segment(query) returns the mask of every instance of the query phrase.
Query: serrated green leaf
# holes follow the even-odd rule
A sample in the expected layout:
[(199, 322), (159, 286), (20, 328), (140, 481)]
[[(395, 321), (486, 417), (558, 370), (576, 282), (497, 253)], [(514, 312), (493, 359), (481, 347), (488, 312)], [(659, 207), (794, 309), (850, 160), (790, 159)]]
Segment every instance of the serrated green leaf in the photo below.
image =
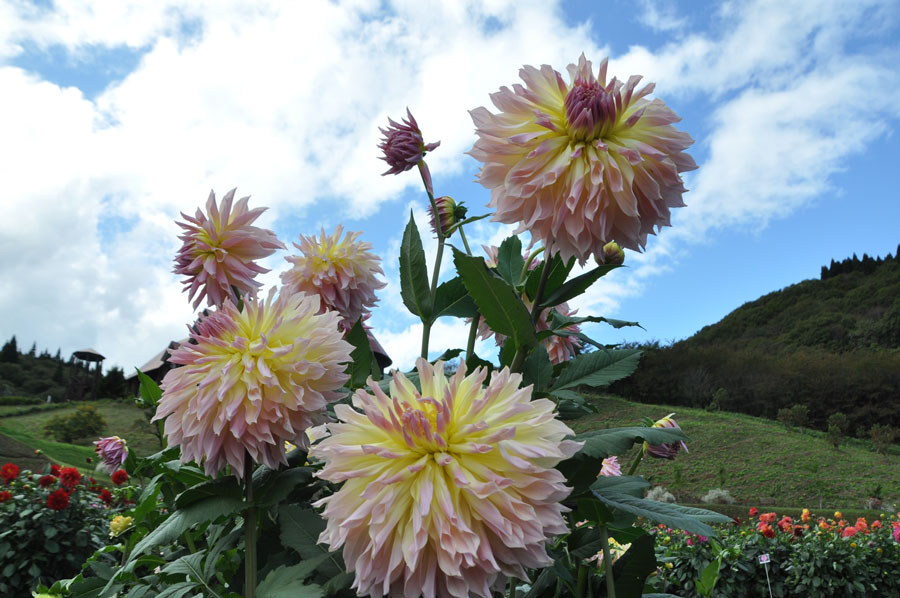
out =
[[(710, 536), (715, 536), (717, 532), (703, 521), (667, 503), (662, 503), (635, 496), (611, 489), (600, 484), (595, 484), (590, 487), (594, 495), (610, 507), (624, 511), (673, 528), (680, 529), (699, 535)], [(711, 521), (714, 517), (711, 511), (696, 509), (707, 513), (704, 520)], [(714, 513), (719, 516), (714, 520), (726, 522), (731, 519)], [(724, 517), (724, 521), (720, 518)]]
[(603, 459), (613, 455), (620, 455), (628, 451), (634, 443), (645, 441), (652, 445), (657, 445), (689, 440), (686, 434), (679, 428), (656, 428), (640, 426), (594, 430), (576, 435), (576, 440), (585, 443), (575, 457), (589, 457), (597, 459)]
[(243, 508), (243, 501), (229, 496), (211, 496), (200, 500), (174, 512), (158, 527), (152, 531), (137, 544), (131, 554), (129, 560), (133, 560), (149, 549), (172, 541), (182, 533), (198, 523), (214, 520), (221, 516), (233, 514)]
[(567, 362), (563, 370), (551, 390), (558, 390), (585, 385), (594, 387), (607, 385), (615, 381), (628, 376), (637, 368), (641, 355), (641, 351), (634, 349), (622, 349), (618, 350), (600, 350), (580, 355)]
[(262, 484), (258, 491), (254, 491), (257, 506), (265, 508), (279, 503), (286, 498), (298, 485), (309, 483), (313, 478), (313, 469), (309, 467), (296, 467), (277, 471)]
[(298, 565), (290, 566), (281, 566), (271, 571), (261, 583), (257, 586), (256, 593), (257, 598), (319, 598), (325, 594), (320, 586), (313, 584), (306, 585), (302, 580), (310, 574), (304, 571), (306, 567), (302, 562)]
[(338, 575), (333, 577), (322, 586), (327, 596), (330, 596), (342, 590), (350, 587), (353, 582), (355, 577), (353, 573), (347, 572), (343, 572)]
[(160, 593), (158, 594), (157, 598), (182, 598), (194, 590), (197, 585), (189, 582), (185, 582), (176, 584), (165, 589)]
[[(571, 258), (567, 263), (564, 263), (558, 253), (553, 256), (549, 262), (550, 272), (544, 290), (544, 297), (552, 293), (564, 283), (575, 262), (575, 257)], [(526, 279), (525, 292), (529, 298), (534, 299), (543, 270), (548, 261), (544, 260), (537, 265), (533, 270), (530, 270)]]
[(475, 216), (466, 218), (463, 220), (452, 225), (446, 232), (446, 237), (448, 238), (459, 228), (464, 225), (478, 221), (489, 217), (492, 214), (485, 214), (483, 215)]
[(233, 475), (215, 480), (204, 482), (189, 488), (177, 496), (175, 504), (177, 509), (182, 509), (193, 503), (206, 498), (224, 496), (240, 500), (243, 495), (243, 491), (239, 483)]
[(137, 368), (135, 368), (139, 379), (140, 385), (139, 391), (142, 399), (155, 408), (157, 406), (162, 394), (160, 387), (148, 376), (142, 372)]
[(520, 239), (514, 235), (505, 239), (501, 244), (498, 251), (497, 267), (497, 271), (501, 278), (513, 287), (518, 287), (525, 264), (522, 254), (522, 245)]
[(530, 348), (537, 344), (534, 327), (527, 309), (511, 286), (490, 272), (485, 265), (483, 258), (467, 256), (454, 248), (454, 261), (469, 293), (474, 300), (482, 316), (491, 329), (513, 339), (516, 347)]
[(547, 294), (545, 299), (540, 304), (542, 308), (555, 306), (568, 301), (582, 294), (598, 279), (610, 271), (621, 266), (608, 264), (598, 266), (584, 274), (578, 276), (566, 282)]
[(538, 392), (542, 391), (548, 387), (552, 378), (553, 371), (553, 367), (546, 349), (542, 345), (538, 345), (528, 356), (524, 362), (522, 371), (523, 379), (523, 385), (534, 385), (534, 391)]
[(401, 296), (404, 303), (411, 313), (420, 317), (423, 322), (431, 321), (433, 299), (429, 285), (425, 253), (411, 210), (410, 218), (403, 235), (399, 260), (400, 267)]
[(543, 569), (534, 581), (529, 591), (525, 594), (524, 598), (536, 598), (551, 587), (557, 581), (557, 576), (553, 568), (548, 567)]
[(458, 357), (465, 350), (457, 348), (445, 350), (439, 357), (431, 361), (432, 365), (438, 361), (449, 361)]
[(192, 577), (196, 580), (202, 580), (203, 576), (201, 564), (206, 553), (205, 549), (195, 553), (187, 554), (168, 564), (161, 569), (161, 572), (172, 575), (181, 574)]
[(372, 374), (373, 365), (375, 358), (367, 335), (360, 318), (347, 333), (344, 338), (354, 347), (350, 354), (351, 360), (347, 367), (347, 372), (350, 376), (349, 386), (352, 390), (365, 386), (367, 378)]
[(473, 299), (469, 294), (461, 277), (457, 276), (439, 285), (435, 292), (433, 314), (433, 320), (445, 316), (468, 318), (478, 316), (478, 309)]
[(316, 560), (324, 554), (329, 557), (322, 561), (319, 571), (327, 577), (336, 576), (345, 570), (339, 552), (330, 553), (324, 545), (318, 543), (319, 536), (325, 528), (325, 522), (318, 513), (310, 509), (305, 509), (297, 505), (284, 505), (279, 508), (279, 520), (282, 544), (297, 551), (304, 560)]
[(555, 310), (551, 310), (551, 315), (549, 324), (552, 329), (556, 329), (584, 323), (605, 323), (615, 328), (619, 329), (625, 327), (636, 327), (643, 328), (638, 322), (634, 322), (608, 318), (597, 316), (564, 316)]

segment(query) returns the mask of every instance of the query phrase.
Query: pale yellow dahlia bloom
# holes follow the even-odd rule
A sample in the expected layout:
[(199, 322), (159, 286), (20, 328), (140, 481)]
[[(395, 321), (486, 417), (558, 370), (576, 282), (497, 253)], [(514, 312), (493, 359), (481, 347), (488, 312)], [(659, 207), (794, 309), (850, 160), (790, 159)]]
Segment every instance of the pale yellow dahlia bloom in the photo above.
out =
[(247, 299), (241, 312), (230, 302), (200, 320), (191, 331), (191, 341), (182, 344), (170, 357), (170, 361), (182, 366), (169, 371), (162, 382), (163, 395), (153, 420), (165, 419), (165, 431), (169, 444), (181, 446), (181, 461), (203, 463), (207, 474), (214, 475), (229, 464), (238, 478), (242, 476), (246, 453), (254, 461), (272, 468), (286, 462), (285, 441), (308, 447), (307, 428), (327, 422), (326, 405), (340, 398), (339, 390), (348, 378), (344, 371), (352, 346), (343, 340), (339, 327), (340, 315), (332, 311), (321, 313), (319, 297), (282, 292), (276, 296), (273, 288), (266, 299)]
[(186, 232), (179, 237), (183, 243), (176, 257), (174, 272), (189, 277), (183, 281), (190, 300), (195, 294), (194, 307), (198, 306), (205, 296), (209, 306), (220, 306), (226, 298), (236, 303), (238, 299), (235, 289), (243, 295), (255, 293), (261, 285), (253, 279), (259, 273), (269, 272), (254, 261), (267, 257), (277, 250), (285, 248), (272, 231), (251, 225), (267, 208), (249, 210), (247, 206), (249, 197), (242, 198), (232, 206), (235, 189), (231, 189), (222, 199), (217, 207), (214, 194), (211, 190), (206, 206), (207, 215), (198, 208), (194, 217), (181, 213), (186, 222), (175, 222)]
[(659, 99), (647, 100), (654, 87), (653, 83), (637, 88), (641, 76), (631, 76), (628, 81), (606, 80), (607, 60), (602, 60), (597, 77), (583, 54), (576, 65), (569, 65), (569, 84), (551, 66), (524, 66), (519, 73), (526, 86), (503, 87), (490, 97), (499, 112), (495, 115), (482, 106), (471, 111), (478, 139), (469, 153), (483, 164), (478, 180), (492, 192), (489, 206), (495, 208), (494, 221), (520, 224), (516, 232), (527, 231), (567, 259), (574, 255), (582, 265), (591, 255), (600, 256), (603, 245), (612, 240), (633, 251), (645, 247), (647, 235), (670, 222), (670, 208), (683, 206), (681, 195), (686, 191), (679, 173), (697, 168), (694, 160), (683, 151), (694, 142), (689, 135), (670, 126), (681, 119)]
[(387, 285), (375, 276), (384, 274), (379, 264), (381, 258), (371, 252), (372, 246), (369, 242), (356, 241), (361, 232), (348, 232), (342, 240), (343, 227), (339, 224), (331, 236), (326, 236), (323, 229), (318, 239), (314, 235), (308, 236), (300, 235), (301, 244), (293, 243), (301, 251), (301, 256), (289, 256), (285, 258), (293, 267), (281, 275), (281, 282), (289, 291), (320, 295), (323, 309), (336, 310), (343, 318), (342, 326), (349, 328), (361, 317), (367, 314), (377, 301), (375, 291)]
[(319, 540), (334, 549), (341, 547), (349, 571), (355, 572), (354, 590), (370, 597), (491, 597), (491, 589), (503, 586), (507, 575), (526, 579), (525, 569), (552, 565), (544, 547), (548, 537), (568, 531), (562, 514), (568, 510), (560, 503), (570, 492), (561, 473), (552, 467), (575, 453), (581, 445), (565, 438), (573, 432), (554, 416), (554, 404), (547, 399), (531, 400), (531, 387), (519, 388), (521, 376), (506, 369), (494, 373), (489, 386), (482, 386), (487, 372), (480, 368), (467, 377), (464, 363), (447, 379), (441, 360), (433, 366), (423, 359), (417, 360), (422, 392), (402, 374), (394, 372), (388, 396), (370, 379), (371, 393), (359, 389), (353, 398), (353, 406), (335, 405), (335, 414), (341, 422), (328, 425), (332, 435), (314, 446), (311, 453), (326, 463), (319, 476), (334, 483), (345, 482), (338, 492), (319, 501), (328, 525)]

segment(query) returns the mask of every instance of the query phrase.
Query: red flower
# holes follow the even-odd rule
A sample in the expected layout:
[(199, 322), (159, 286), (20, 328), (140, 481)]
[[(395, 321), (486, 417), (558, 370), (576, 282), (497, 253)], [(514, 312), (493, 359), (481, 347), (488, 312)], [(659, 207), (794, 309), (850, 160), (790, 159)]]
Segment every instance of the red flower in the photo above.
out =
[(788, 516), (784, 516), (777, 524), (781, 531), (788, 533), (792, 531), (793, 526), (793, 522), (792, 518)]
[(762, 533), (765, 537), (770, 538), (775, 538), (775, 532), (773, 528), (769, 524), (761, 522), (758, 526), (758, 531)]
[(11, 463), (7, 463), (0, 468), (0, 478), (2, 478), (6, 484), (10, 484), (19, 475), (20, 469), (17, 465)]
[(755, 517), (758, 513), (758, 509), (754, 507), (751, 507), (749, 510), (749, 516), (751, 517)]
[(759, 516), (759, 521), (763, 523), (770, 524), (776, 523), (777, 515), (773, 511), (769, 513), (765, 513)]
[(12, 494), (8, 491), (3, 490), (5, 491), (0, 491), (0, 503), (6, 502), (12, 498)]
[(128, 481), (129, 477), (126, 471), (121, 469), (114, 472), (111, 477), (113, 483), (117, 485), (121, 485)]
[(51, 509), (58, 511), (66, 509), (69, 504), (69, 494), (64, 489), (60, 488), (51, 493), (50, 494), (47, 499), (47, 506)]
[(58, 464), (52, 464), (50, 470), (52, 475), (59, 477), (61, 470)]
[(880, 520), (876, 520), (871, 524), (871, 528), (873, 529), (877, 529), (882, 527), (882, 524)]
[(43, 475), (39, 480), (39, 484), (43, 489), (53, 484), (57, 481), (57, 478), (51, 475)]
[(62, 469), (59, 474), (60, 481), (63, 486), (70, 489), (75, 487), (81, 479), (82, 477), (81, 473), (74, 467), (68, 467)]
[(842, 537), (850, 537), (855, 536), (858, 532), (857, 528), (853, 526), (849, 526), (844, 529), (842, 533)]
[(111, 493), (108, 489), (101, 489), (99, 493), (99, 497), (107, 506), (111, 505), (113, 501), (113, 497)]

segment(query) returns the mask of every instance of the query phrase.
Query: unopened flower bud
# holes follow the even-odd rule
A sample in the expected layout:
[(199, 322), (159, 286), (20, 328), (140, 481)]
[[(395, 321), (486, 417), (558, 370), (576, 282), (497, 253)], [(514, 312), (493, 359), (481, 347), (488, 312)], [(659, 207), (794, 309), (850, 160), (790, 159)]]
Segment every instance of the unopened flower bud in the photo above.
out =
[[(655, 445), (650, 445), (646, 442), (643, 444), (645, 453), (652, 457), (672, 460), (682, 447), (686, 453), (688, 450), (683, 440), (678, 442), (666, 443)], [(651, 427), (658, 428), (673, 428), (680, 429), (673, 417), (673, 413), (655, 422)]]
[(615, 241), (610, 241), (602, 247), (600, 254), (596, 256), (596, 260), (599, 265), (623, 265), (625, 257), (624, 251)]
[[(442, 196), (435, 199), (441, 232), (445, 237), (449, 236), (448, 231), (456, 224), (462, 221), (465, 217), (467, 210), (462, 204), (458, 204), (449, 196)], [(429, 206), (429, 214), (432, 231), (437, 235), (438, 233), (435, 223), (434, 211), (432, 206)]]
[(439, 146), (440, 142), (425, 144), (420, 130), (415, 120), (407, 108), (407, 119), (403, 119), (402, 124), (396, 122), (389, 118), (389, 127), (385, 129), (379, 129), (384, 136), (379, 146), (383, 153), (382, 159), (386, 161), (391, 168), (382, 175), (393, 174), (398, 174), (414, 167), (422, 160), (426, 152), (431, 151)]

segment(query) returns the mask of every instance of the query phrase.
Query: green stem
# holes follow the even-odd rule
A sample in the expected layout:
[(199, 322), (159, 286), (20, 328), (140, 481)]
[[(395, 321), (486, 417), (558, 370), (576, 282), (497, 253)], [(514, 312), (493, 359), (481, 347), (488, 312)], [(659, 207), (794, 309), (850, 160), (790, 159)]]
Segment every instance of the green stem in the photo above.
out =
[(474, 356), (474, 345), (476, 340), (479, 322), (480, 322), (480, 314), (476, 314), (473, 318), (470, 328), (466, 351), (467, 360)]
[(512, 576), (509, 580), (509, 591), (508, 598), (516, 598), (517, 579)]
[(245, 494), (245, 503), (247, 507), (244, 516), (245, 548), (245, 579), (244, 598), (255, 598), (255, 593), (257, 582), (257, 550), (256, 507), (252, 506), (253, 502), (253, 462), (250, 456), (249, 452), (245, 452), (244, 474)]
[(635, 459), (629, 469), (627, 475), (629, 476), (634, 475), (638, 467), (641, 462), (644, 455), (644, 448), (642, 444)]
[(460, 235), (462, 241), (467, 254), (471, 256), (472, 253), (462, 226), (460, 225), (458, 228)]
[(524, 282), (530, 270), (530, 265), (533, 261), (540, 253), (544, 252), (545, 247), (541, 247), (530, 254), (526, 260), (521, 274), (518, 283), (520, 286)]
[(606, 575), (607, 594), (608, 598), (615, 598), (616, 594), (613, 573), (613, 567), (610, 549), (609, 548), (609, 538), (608, 531), (606, 526), (601, 526), (600, 528), (604, 557), (604, 564)]
[(517, 349), (512, 362), (510, 366), (510, 371), (513, 373), (520, 373), (523, 364), (527, 355), (527, 351), (521, 347), (517, 348)]
[(577, 581), (576, 596), (579, 598), (584, 598), (585, 594), (585, 590), (587, 583), (587, 579), (588, 569), (583, 563), (579, 563), (578, 567), (577, 576)]
[(197, 552), (196, 546), (189, 532), (185, 530), (183, 536), (189, 549), (192, 554)]
[(552, 255), (549, 250), (551, 248), (547, 244), (541, 276), (533, 303), (531, 314), (532, 322), (536, 323), (541, 310), (539, 306), (542, 300), (551, 268), (551, 261)]
[[(428, 185), (425, 170), (427, 166), (423, 160), (418, 163), (418, 169), (430, 203), (436, 231), (438, 243), (437, 251), (434, 265), (431, 286), (431, 296), (434, 297), (438, 282), (445, 241), (445, 237), (442, 228), (434, 196)], [(428, 348), (432, 323), (423, 321), (423, 334), (421, 352), (423, 359), (428, 359)]]

